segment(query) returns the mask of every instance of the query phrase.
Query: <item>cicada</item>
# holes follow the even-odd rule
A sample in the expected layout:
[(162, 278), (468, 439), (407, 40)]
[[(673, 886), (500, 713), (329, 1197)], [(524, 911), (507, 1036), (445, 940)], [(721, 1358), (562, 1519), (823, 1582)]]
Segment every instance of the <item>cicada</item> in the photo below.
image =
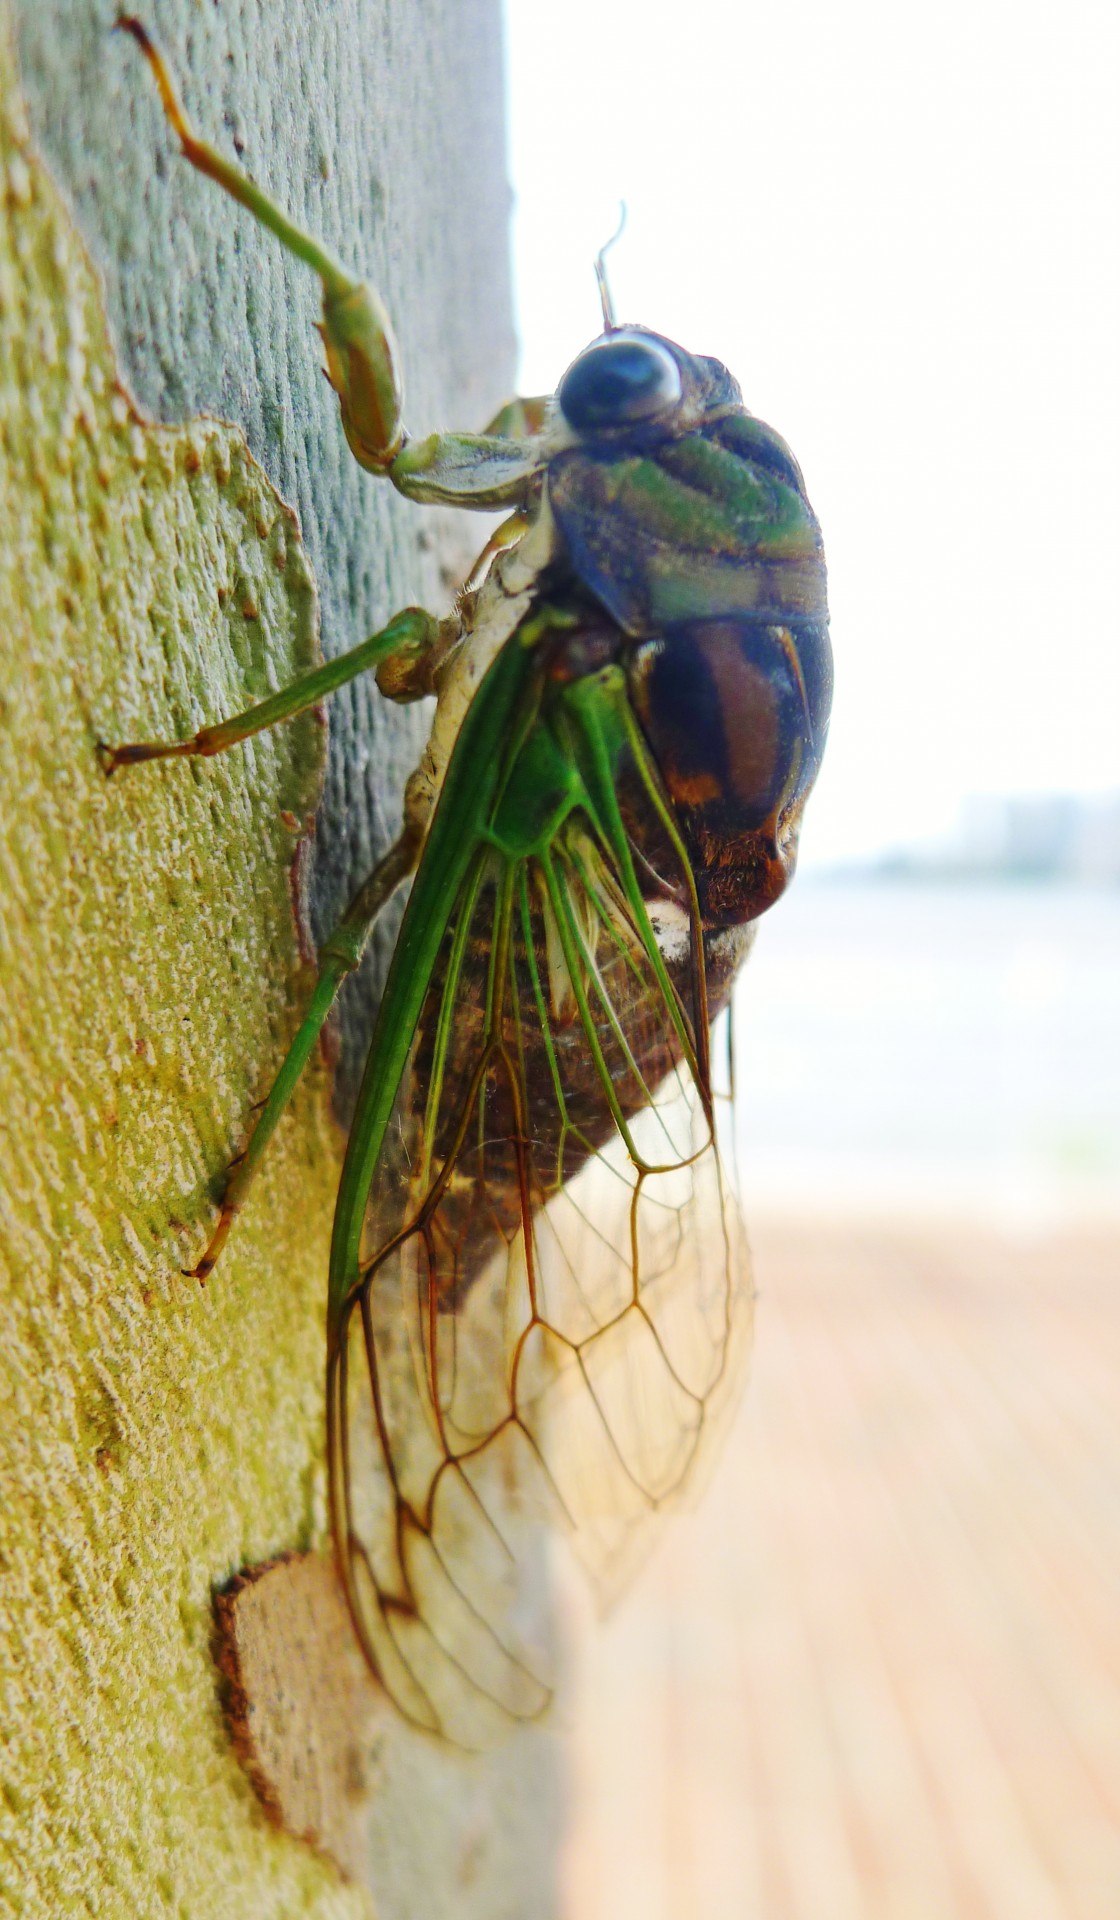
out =
[(144, 51), (186, 158), (240, 202), (322, 281), (325, 360), (353, 455), (412, 501), (502, 512), (505, 518), (446, 618), (411, 607), (358, 647), (251, 710), (180, 743), (103, 747), (106, 770), (168, 755), (214, 753), (305, 709), (368, 668), (391, 699), (437, 696), (430, 740), (405, 792), (402, 831), (324, 944), (310, 1008), (226, 1191), (216, 1230), (194, 1273), (209, 1273), (345, 975), (357, 964), (375, 918), (400, 885), (412, 881), (350, 1132), (334, 1219), (327, 1314), (327, 1419), (330, 1503), (337, 1557), (356, 1631), (371, 1668), (412, 1721), (469, 1746), (545, 1708), (550, 1692), (533, 1589), (552, 1531), (567, 1528), (601, 1592), (615, 1589), (641, 1555), (650, 1521), (696, 1487), (733, 1406), (749, 1340), (752, 1286), (740, 1211), (724, 1156), (726, 1009), (758, 915), (778, 898), (793, 872), (802, 810), (822, 757), (832, 691), (821, 536), (797, 464), (780, 436), (749, 414), (727, 368), (640, 326), (615, 324), (600, 258), (604, 331), (574, 359), (550, 400), (512, 403), (486, 433), (407, 437), (393, 334), (379, 298), (290, 222), (240, 170), (193, 133), (160, 57), (136, 20), (121, 20)]

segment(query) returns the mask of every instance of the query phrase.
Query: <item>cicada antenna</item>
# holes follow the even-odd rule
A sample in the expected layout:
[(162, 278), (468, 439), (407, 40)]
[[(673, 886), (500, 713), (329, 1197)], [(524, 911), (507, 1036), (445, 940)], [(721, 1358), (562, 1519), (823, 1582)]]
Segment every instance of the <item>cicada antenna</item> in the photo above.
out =
[(606, 255), (619, 239), (626, 225), (627, 215), (627, 204), (623, 200), (620, 204), (620, 217), (615, 231), (600, 249), (595, 258), (594, 268), (601, 302), (604, 332), (609, 333), (618, 330), (605, 263)]

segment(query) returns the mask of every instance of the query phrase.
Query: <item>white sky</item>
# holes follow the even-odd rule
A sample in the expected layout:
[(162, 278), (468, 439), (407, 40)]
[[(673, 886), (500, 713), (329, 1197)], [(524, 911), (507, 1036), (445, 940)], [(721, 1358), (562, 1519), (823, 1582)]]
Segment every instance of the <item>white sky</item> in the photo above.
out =
[(1120, 11), (1113, 0), (945, 0), (921, 9), (899, 0), (675, 0), (507, 0), (515, 264), (525, 392), (552, 390), (568, 361), (600, 328), (591, 259), (628, 202), (628, 229), (609, 259), (617, 312), (728, 362), (751, 409), (783, 432), (801, 461), (828, 550), (837, 687), (832, 740), (804, 837), (808, 859), (830, 859), (940, 835), (970, 793), (1120, 788), (1120, 584), (1114, 559), (1120, 522)]

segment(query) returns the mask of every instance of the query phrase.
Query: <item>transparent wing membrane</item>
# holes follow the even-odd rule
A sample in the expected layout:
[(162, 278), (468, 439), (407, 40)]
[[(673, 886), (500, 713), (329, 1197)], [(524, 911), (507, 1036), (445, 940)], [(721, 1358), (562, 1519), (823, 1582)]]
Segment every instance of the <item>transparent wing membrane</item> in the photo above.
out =
[(330, 1388), (332, 1491), (353, 1611), (369, 1658), (398, 1704), (416, 1721), (465, 1746), (487, 1745), (512, 1720), (540, 1715), (552, 1695), (548, 1542), (565, 1531), (602, 1599), (611, 1597), (642, 1557), (653, 1518), (696, 1488), (735, 1398), (749, 1344), (752, 1296), (741, 1220), (715, 1138), (728, 1102), (711, 1094), (693, 1042), (696, 956), (690, 949), (668, 968), (673, 999), (666, 1003), (666, 967), (608, 879), (588, 823), (570, 819), (545, 854), (515, 860), (485, 845), (459, 894), (411, 1050), (367, 1214), (368, 1264), (348, 1309)]

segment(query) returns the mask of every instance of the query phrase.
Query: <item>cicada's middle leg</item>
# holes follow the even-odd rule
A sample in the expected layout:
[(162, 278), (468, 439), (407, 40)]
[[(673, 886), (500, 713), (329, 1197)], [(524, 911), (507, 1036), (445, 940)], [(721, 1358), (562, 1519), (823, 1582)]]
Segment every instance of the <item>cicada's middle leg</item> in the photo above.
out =
[(173, 757), (211, 757), (248, 738), (306, 712), (349, 681), (372, 669), (385, 678), (390, 697), (404, 702), (432, 691), (431, 674), (433, 663), (441, 657), (450, 632), (453, 638), (459, 630), (457, 621), (441, 622), (422, 608), (410, 607), (397, 614), (386, 626), (343, 655), (305, 673), (287, 687), (230, 719), (203, 728), (187, 740), (178, 742), (137, 742), (114, 745), (98, 742), (97, 751), (104, 772), (110, 777), (122, 767)]
[[(320, 949), (320, 969), (310, 1006), (260, 1112), (245, 1151), (231, 1167), (221, 1203), (218, 1223), (204, 1254), (189, 1274), (201, 1281), (212, 1271), (236, 1215), (240, 1210), (272, 1134), (297, 1085), (344, 979), (358, 965), (376, 918), (417, 864), (423, 824), (407, 817), (401, 835), (358, 890), (342, 918)], [(168, 757), (211, 756), (317, 705), (325, 696), (367, 669), (392, 668), (406, 698), (425, 690), (425, 661), (439, 657), (446, 627), (420, 608), (410, 608), (346, 655), (308, 673), (263, 702), (226, 721), (204, 728), (187, 741), (172, 743), (146, 742), (98, 747), (101, 763), (108, 776), (123, 767)]]

